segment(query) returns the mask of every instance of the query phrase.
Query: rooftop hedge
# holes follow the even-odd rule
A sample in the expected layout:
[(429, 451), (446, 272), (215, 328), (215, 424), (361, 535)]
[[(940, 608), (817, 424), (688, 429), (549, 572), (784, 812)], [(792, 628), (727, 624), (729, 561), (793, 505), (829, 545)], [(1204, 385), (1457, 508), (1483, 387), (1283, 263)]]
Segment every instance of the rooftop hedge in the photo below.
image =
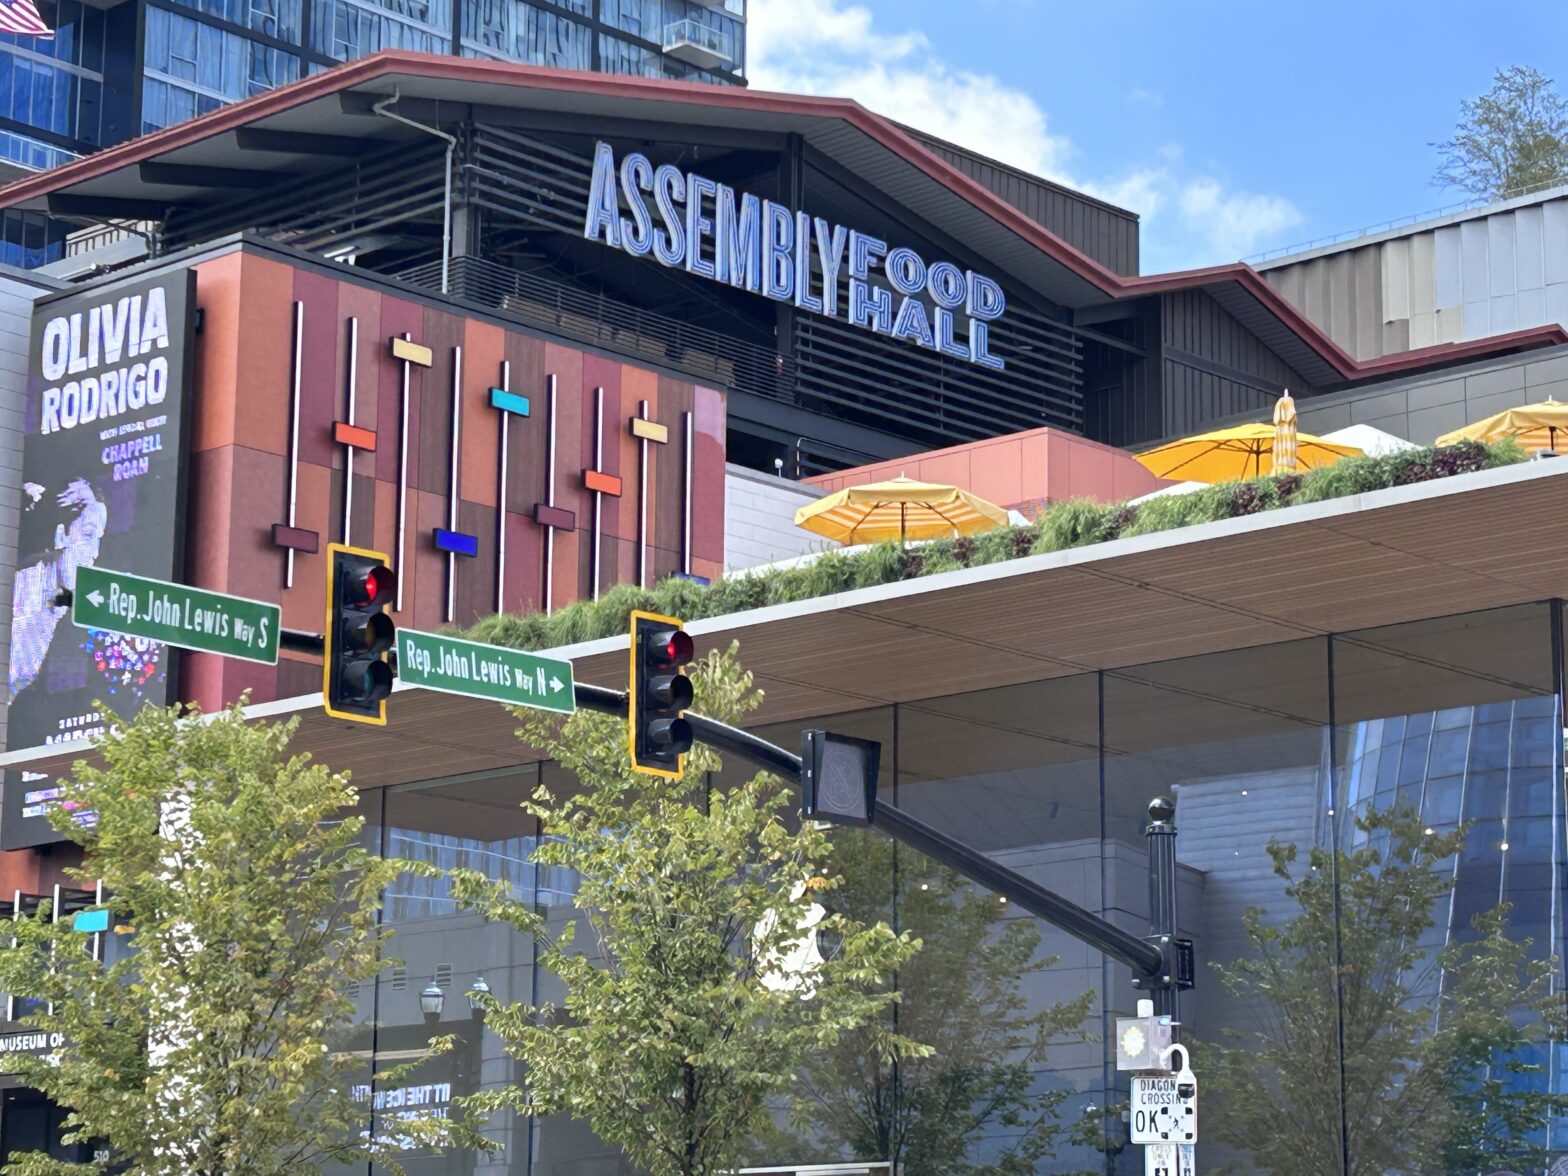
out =
[(1510, 440), (1489, 444), (1468, 441), (1442, 448), (1420, 448), (1380, 457), (1347, 458), (1315, 471), (1221, 483), (1187, 494), (1162, 496), (1136, 505), (1075, 499), (1048, 506), (1035, 521), (970, 537), (937, 540), (907, 547), (888, 541), (847, 554), (833, 549), (800, 566), (737, 571), (707, 586), (673, 577), (647, 590), (624, 584), (608, 589), (597, 601), (581, 600), (548, 615), (538, 612), (493, 615), (476, 623), (463, 634), (472, 640), (523, 649), (548, 649), (626, 633), (629, 613), (635, 608), (695, 620), (1103, 542), (1516, 464), (1528, 455)]

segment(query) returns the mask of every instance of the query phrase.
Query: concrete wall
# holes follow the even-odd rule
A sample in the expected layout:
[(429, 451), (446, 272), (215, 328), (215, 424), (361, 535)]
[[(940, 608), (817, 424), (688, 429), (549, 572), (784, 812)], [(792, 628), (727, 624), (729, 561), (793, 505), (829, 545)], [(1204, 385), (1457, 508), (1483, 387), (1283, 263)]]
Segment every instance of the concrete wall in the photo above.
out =
[[(1445, 433), (1508, 408), (1550, 399), (1568, 403), (1568, 344), (1485, 360), (1442, 370), (1394, 378), (1367, 386), (1297, 401), (1299, 427), (1303, 432), (1321, 434), (1354, 424), (1365, 424), (1424, 446)], [(1268, 410), (1214, 420), (1208, 427), (1216, 429), (1244, 421), (1269, 421)]]
[(822, 496), (825, 492), (812, 486), (730, 464), (726, 468), (726, 485), (724, 557), (726, 571), (735, 571), (802, 555), (832, 545), (827, 540), (795, 527), (792, 521), (796, 510)]
[(808, 481), (826, 491), (892, 479), (902, 474), (918, 481), (959, 486), (997, 505), (1032, 515), (1048, 503), (1081, 496), (1111, 503), (1142, 495), (1166, 485), (1123, 450), (1055, 429), (1041, 428), (814, 477)]
[(1568, 345), (1512, 356), (1430, 374), (1388, 381), (1365, 389), (1298, 402), (1298, 417), (1302, 431), (1320, 434), (1352, 424), (1364, 423), (1419, 444), (1430, 444), (1443, 434), (1511, 407), (1552, 399), (1568, 403)]
[[(28, 344), (33, 300), (45, 290), (37, 285), (0, 272), (0, 583), (9, 595), (15, 571), (20, 498), (24, 398), (26, 385)], [(8, 663), (11, 621), (9, 607), (0, 608), (0, 661)], [(7, 709), (0, 706), (0, 748), (5, 746)]]
[(1258, 267), (1273, 286), (1357, 359), (1363, 359), (1552, 323), (1568, 324), (1568, 187), (1559, 187), (1521, 198), (1262, 264)]

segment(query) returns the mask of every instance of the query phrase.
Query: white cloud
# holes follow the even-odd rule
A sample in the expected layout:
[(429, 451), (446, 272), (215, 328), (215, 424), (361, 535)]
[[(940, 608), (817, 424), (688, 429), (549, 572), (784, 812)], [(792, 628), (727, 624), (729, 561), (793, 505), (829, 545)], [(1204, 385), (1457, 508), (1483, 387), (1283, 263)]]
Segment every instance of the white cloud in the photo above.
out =
[[(748, 16), (748, 75), (752, 88), (850, 98), (881, 114), (1044, 177), (1074, 187), (1141, 214), (1146, 257), (1163, 269), (1231, 262), (1272, 242), (1275, 236), (1301, 222), (1301, 213), (1283, 196), (1232, 191), (1213, 177), (1182, 173), (1180, 144), (1162, 145), (1154, 162), (1118, 175), (1096, 176), (1067, 136), (1052, 131), (1048, 115), (1028, 92), (986, 73), (962, 69), (943, 57), (939, 47), (916, 28), (885, 28), (869, 8), (852, 0), (751, 0)], [(1159, 105), (1162, 94), (1137, 88), (1126, 95), (1128, 103)], [(1078, 175), (1069, 164), (1081, 164), (1090, 174)]]
[(1280, 196), (1237, 192), (1227, 193), (1219, 182), (1211, 178), (1200, 178), (1185, 182), (1180, 191), (1179, 207), (1182, 217), (1189, 227), (1205, 234), (1212, 253), (1239, 258), (1255, 252), (1259, 246), (1301, 223), (1302, 215), (1290, 201)]
[(1147, 105), (1158, 109), (1163, 106), (1164, 98), (1161, 92), (1147, 89), (1142, 87), (1134, 87), (1125, 94), (1125, 101), (1132, 105)]
[(890, 32), (876, 27), (870, 9), (846, 0), (753, 0), (748, 16), (748, 77), (752, 88), (850, 98), (883, 115), (1035, 173), (1062, 180), (1071, 144), (1049, 132), (1046, 115), (1029, 95), (989, 75), (957, 69), (940, 57), (923, 33), (913, 30)]

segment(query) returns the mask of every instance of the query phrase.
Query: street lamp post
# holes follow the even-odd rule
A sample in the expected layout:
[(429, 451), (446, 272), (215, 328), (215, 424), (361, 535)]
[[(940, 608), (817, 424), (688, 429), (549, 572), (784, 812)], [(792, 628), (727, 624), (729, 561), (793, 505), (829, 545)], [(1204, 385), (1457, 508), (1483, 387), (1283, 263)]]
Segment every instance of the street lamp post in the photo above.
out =
[(445, 995), (443, 990), (432, 981), (421, 993), (419, 999), (420, 1007), (427, 1025), (434, 1025), (440, 1020), (444, 1007)]

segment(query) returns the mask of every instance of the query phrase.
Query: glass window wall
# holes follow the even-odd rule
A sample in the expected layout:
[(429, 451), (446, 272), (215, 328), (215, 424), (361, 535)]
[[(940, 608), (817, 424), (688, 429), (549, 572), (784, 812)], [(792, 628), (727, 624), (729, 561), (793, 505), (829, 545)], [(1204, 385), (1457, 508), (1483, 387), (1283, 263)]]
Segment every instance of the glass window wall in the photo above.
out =
[[(1563, 1002), (1564, 784), (1560, 617), (1544, 604), (1086, 673), (814, 720), (809, 724), (882, 743), (880, 796), (1137, 934), (1147, 933), (1147, 803), (1161, 793), (1177, 798), (1180, 924), (1198, 947), (1198, 988), (1183, 996), (1183, 1036), (1194, 1045), (1204, 1101), (1203, 1169), (1416, 1173), (1533, 1170), (1568, 1151), (1568, 1131), (1539, 1098), (1568, 1086), (1565, 1049), (1540, 1019)], [(1114, 1018), (1135, 1010), (1128, 970), (874, 831), (839, 830), (845, 885), (829, 899), (848, 913), (916, 931), (927, 944), (898, 977), (897, 1028), (933, 1047), (931, 1057), (881, 1065), (863, 1037), (823, 1051), (798, 1079), (818, 1110), (807, 1134), (780, 1125), (747, 1159), (758, 1166), (892, 1158), (911, 1176), (963, 1170), (1136, 1173), (1144, 1168), (1124, 1120), (1126, 1079), (1114, 1067)], [(390, 1058), (418, 1037), (417, 993), (435, 978), (447, 984), (443, 1029), (465, 1020), (461, 989), (479, 973), (503, 999), (560, 997), (556, 981), (532, 968), (532, 943), (456, 911), (441, 883), (417, 880), (391, 895), (386, 914), (407, 970), (379, 984), (376, 1053)], [(516, 809), (518, 794), (549, 767), (524, 776), (387, 792), (380, 836), (386, 852), (446, 865), (477, 865), (565, 922), (576, 917), (571, 879), (541, 877), (528, 859), (541, 834)], [(509, 1150), (480, 1168), (452, 1156), (409, 1171), (561, 1176), (629, 1170), (582, 1123), (498, 1123)], [(449, 1078), (453, 1092), (517, 1075), (478, 1028)], [(799, 723), (761, 732), (783, 746), (799, 746)], [(1504, 1110), (1527, 1125), (1510, 1139)]]
[(226, 104), (298, 79), (299, 57), (160, 8), (147, 8), (145, 71), (143, 98), (143, 133), (201, 115)]
[(384, 4), (369, 0), (312, 0), (311, 48), (316, 52), (346, 61), (387, 49), (404, 49), (445, 54), (451, 50), (450, 6), (430, 0), (385, 0)]
[(298, 44), (301, 6), (301, 0), (172, 0), (177, 4), (286, 41)]
[(592, 42), (589, 27), (551, 10), (516, 0), (463, 0), (464, 54), (554, 67), (585, 70), (591, 68)]

